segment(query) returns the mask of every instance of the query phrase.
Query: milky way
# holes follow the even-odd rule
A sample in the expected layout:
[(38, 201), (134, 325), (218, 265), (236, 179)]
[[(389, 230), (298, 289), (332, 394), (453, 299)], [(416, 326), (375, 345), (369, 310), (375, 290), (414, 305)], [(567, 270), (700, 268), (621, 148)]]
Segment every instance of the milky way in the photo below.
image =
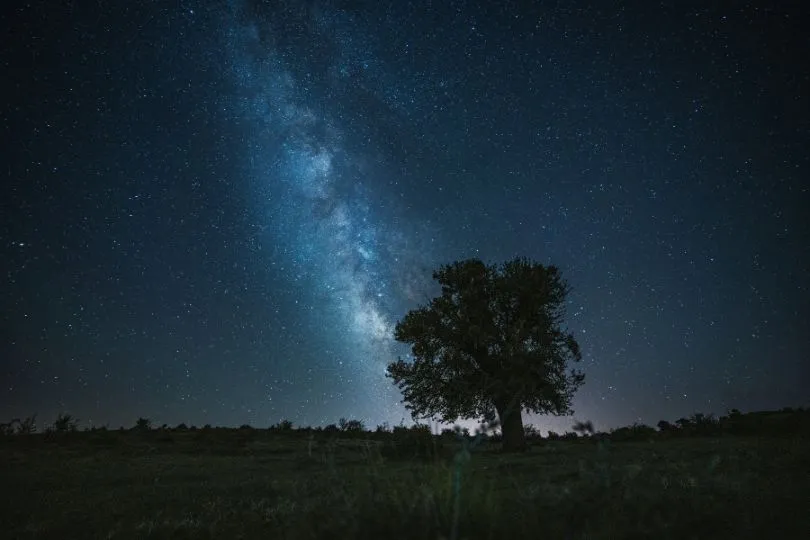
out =
[[(278, 51), (280, 25), (276, 18), (256, 16), (245, 21), (243, 9), (236, 9), (237, 16), (228, 35), (234, 75), (239, 84), (233, 106), (251, 125), (245, 153), (258, 210), (267, 218), (266, 243), (275, 247), (274, 265), (283, 265), (301, 291), (300, 307), (329, 338), (320, 369), (332, 370), (346, 393), (363, 398), (364, 417), (387, 418), (401, 411), (389, 380), (384, 379), (385, 366), (404, 350), (393, 341), (393, 325), (406, 303), (427, 292), (428, 270), (432, 255), (430, 245), (413, 245), (415, 227), (397, 218), (398, 205), (391, 200), (392, 172), (372, 161), (378, 145), (368, 138), (346, 141), (350, 132), (367, 130), (363, 116), (342, 110), (334, 98), (355, 70), (367, 71), (372, 60), (370, 50), (365, 57), (349, 44), (350, 38), (336, 31), (329, 13), (317, 13), (306, 36), (314, 42), (333, 42), (338, 48), (331, 63), (316, 65), (309, 60), (305, 46), (295, 51), (296, 57)], [(315, 78), (329, 81), (316, 90), (306, 82)], [(273, 14), (294, 19), (289, 13)]]

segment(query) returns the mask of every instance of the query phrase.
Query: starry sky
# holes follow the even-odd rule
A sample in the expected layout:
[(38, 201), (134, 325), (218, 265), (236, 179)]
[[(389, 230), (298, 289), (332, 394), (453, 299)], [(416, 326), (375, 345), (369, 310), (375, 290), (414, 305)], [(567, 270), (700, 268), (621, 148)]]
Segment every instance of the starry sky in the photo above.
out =
[[(324, 425), (349, 416), (372, 425), (410, 420), (384, 366), (407, 351), (391, 337), (396, 320), (437, 293), (430, 274), (438, 265), (473, 256), (494, 263), (520, 255), (559, 266), (572, 286), (567, 323), (582, 345), (586, 382), (574, 401), (576, 419), (590, 419), (601, 429), (692, 414), (808, 405), (810, 313), (810, 204), (810, 88), (808, 14), (802, 3), (602, 2), (444, 2), (332, 1), (14, 2), (3, 5), (1, 60), (4, 98), (0, 104), (3, 165), (0, 169), (0, 418), (39, 415), (42, 424), (67, 411), (87, 425), (131, 426), (140, 415), (159, 423), (268, 426), (286, 417), (298, 424)], [(565, 430), (572, 419), (528, 418), (542, 429)]]

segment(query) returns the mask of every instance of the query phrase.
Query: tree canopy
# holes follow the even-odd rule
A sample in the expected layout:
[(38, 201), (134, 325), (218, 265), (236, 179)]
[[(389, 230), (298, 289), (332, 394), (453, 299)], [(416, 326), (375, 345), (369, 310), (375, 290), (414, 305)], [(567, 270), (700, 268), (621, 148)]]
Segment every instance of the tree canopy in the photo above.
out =
[(581, 360), (580, 348), (573, 335), (562, 328), (566, 296), (570, 290), (556, 266), (545, 266), (520, 257), (499, 265), (488, 265), (475, 258), (442, 266), (432, 276), (441, 286), (441, 294), (426, 305), (408, 312), (395, 328), (395, 339), (411, 346), (411, 358), (398, 360), (388, 365), (387, 373), (402, 392), (405, 404), (415, 418), (439, 417), (446, 422), (460, 418), (481, 418), (497, 413), (502, 427), (505, 449), (519, 450), (524, 446), (521, 411), (557, 415), (570, 414), (572, 397), (584, 381), (584, 375), (575, 369), (568, 370), (568, 362)]

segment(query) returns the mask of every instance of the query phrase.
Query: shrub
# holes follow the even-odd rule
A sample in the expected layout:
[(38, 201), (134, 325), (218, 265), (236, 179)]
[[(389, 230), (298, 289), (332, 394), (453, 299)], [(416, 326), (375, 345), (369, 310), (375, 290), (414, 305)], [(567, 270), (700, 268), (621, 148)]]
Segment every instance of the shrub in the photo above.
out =
[(654, 428), (640, 423), (634, 423), (633, 425), (627, 426), (612, 430), (610, 433), (610, 439), (614, 441), (633, 441), (650, 440), (655, 436), (656, 432)]
[(50, 430), (55, 433), (66, 433), (78, 431), (78, 420), (69, 414), (61, 413), (57, 417)]
[(365, 426), (361, 420), (348, 420), (345, 418), (340, 418), (339, 423), (339, 427), (342, 432), (356, 434), (365, 431)]
[(30, 435), (36, 433), (36, 414), (33, 415), (22, 420), (17, 421), (16, 434), (21, 435)]
[(574, 424), (572, 428), (574, 432), (578, 433), (583, 436), (588, 435), (593, 435), (595, 432), (595, 430), (592, 422), (588, 420), (589, 421), (578, 421)]
[(657, 423), (658, 428), (661, 433), (671, 433), (677, 429), (674, 425), (669, 422), (665, 420), (662, 420)]
[(12, 419), (9, 423), (0, 424), (0, 437), (8, 437), (13, 436), (16, 432), (16, 427), (19, 423), (19, 419)]

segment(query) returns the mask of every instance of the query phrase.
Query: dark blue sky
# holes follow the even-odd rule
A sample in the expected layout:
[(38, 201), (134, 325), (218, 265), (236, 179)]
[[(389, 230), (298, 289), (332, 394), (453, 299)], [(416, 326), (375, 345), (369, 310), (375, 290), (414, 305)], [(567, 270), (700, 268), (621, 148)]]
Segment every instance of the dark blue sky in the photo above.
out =
[[(530, 11), (517, 2), (229, 2), (134, 3), (123, 2), (4, 5), (3, 90), (0, 118), (4, 162), (0, 209), (1, 309), (0, 417), (36, 414), (46, 423), (63, 411), (95, 424), (130, 425), (141, 415), (155, 422), (265, 426), (287, 417), (298, 424), (328, 424), (343, 416), (396, 424), (406, 415), (383, 368), (404, 350), (390, 336), (395, 321), (435, 293), (429, 274), (437, 265), (472, 256), (496, 263), (518, 255), (558, 265), (573, 287), (567, 321), (583, 348), (586, 383), (575, 400), (576, 417), (603, 427), (703, 413), (808, 405), (810, 223), (803, 208), (810, 208), (810, 95), (808, 15), (802, 4), (631, 3), (622, 8), (579, 2), (540, 2)], [(571, 419), (530, 419), (542, 428), (567, 429)]]

